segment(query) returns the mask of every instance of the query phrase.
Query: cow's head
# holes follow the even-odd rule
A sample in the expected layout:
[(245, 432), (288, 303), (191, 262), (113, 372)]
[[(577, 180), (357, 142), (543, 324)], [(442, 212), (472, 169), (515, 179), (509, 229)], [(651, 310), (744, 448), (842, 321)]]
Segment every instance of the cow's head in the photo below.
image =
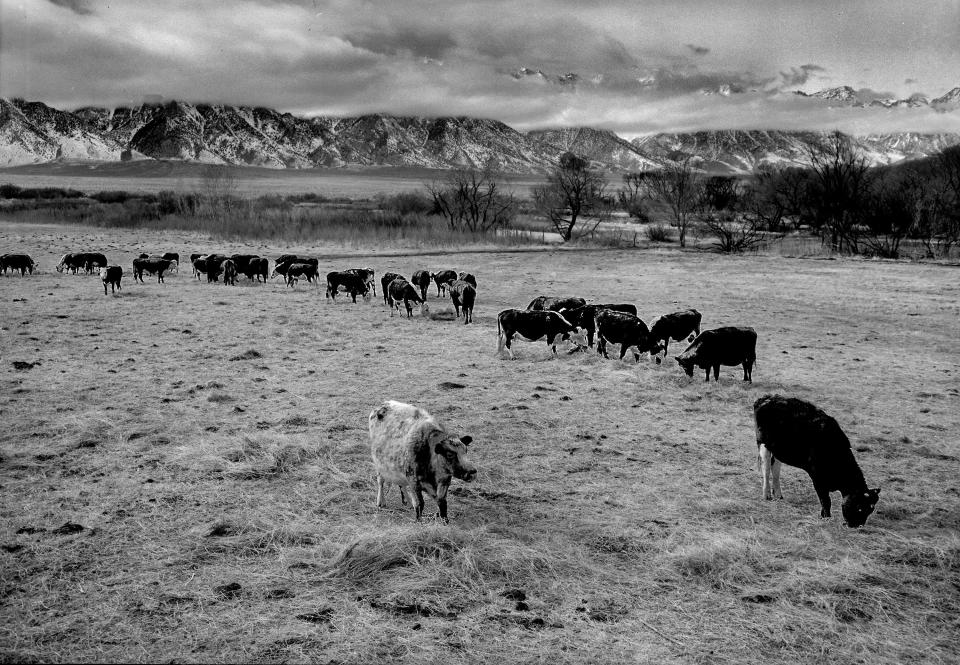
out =
[(693, 377), (694, 363), (692, 359), (688, 358), (684, 358), (681, 356), (675, 356), (675, 358), (678, 363), (687, 375), (689, 377)]
[(842, 505), (842, 512), (844, 520), (848, 527), (855, 528), (862, 526), (866, 521), (869, 516), (874, 510), (879, 498), (880, 488), (874, 488), (848, 495), (844, 497)]
[(425, 300), (420, 303), (420, 315), (425, 317), (429, 316), (430, 310), (429, 306)]
[(651, 347), (648, 353), (658, 366), (662, 363), (662, 359), (660, 355), (661, 351), (665, 353), (665, 347), (663, 342), (659, 340), (651, 341)]
[(473, 440), (469, 435), (458, 438), (436, 429), (430, 436), (429, 441), (432, 450), (435, 456), (437, 475), (450, 475), (470, 483), (476, 478), (477, 470), (467, 459), (467, 447)]

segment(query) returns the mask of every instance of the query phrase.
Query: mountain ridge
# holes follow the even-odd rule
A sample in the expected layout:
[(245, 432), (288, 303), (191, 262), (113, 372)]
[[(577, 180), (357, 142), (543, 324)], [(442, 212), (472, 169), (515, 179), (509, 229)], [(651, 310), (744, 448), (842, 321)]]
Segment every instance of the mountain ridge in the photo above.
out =
[[(374, 114), (351, 117), (301, 117), (267, 108), (173, 101), (110, 109), (87, 107), (71, 112), (58, 110), (40, 102), (0, 99), (0, 167), (60, 160), (124, 161), (134, 159), (169, 159), (205, 163), (292, 169), (385, 166), (409, 166), (435, 169), (480, 168), (487, 165), (506, 173), (541, 173), (554, 166), (562, 153), (570, 150), (589, 159), (596, 167), (625, 172), (657, 167), (676, 158), (693, 156), (700, 167), (714, 172), (746, 173), (763, 163), (802, 165), (809, 162), (810, 148), (821, 142), (826, 133), (776, 130), (719, 130), (674, 134), (664, 133), (627, 140), (610, 131), (586, 127), (519, 131), (497, 120), (461, 116), (431, 118)], [(903, 132), (852, 137), (872, 164), (886, 164), (928, 156), (960, 142), (960, 134)], [(858, 103), (853, 88), (838, 89), (834, 98), (844, 103)], [(960, 87), (933, 101), (945, 104), (960, 100)]]

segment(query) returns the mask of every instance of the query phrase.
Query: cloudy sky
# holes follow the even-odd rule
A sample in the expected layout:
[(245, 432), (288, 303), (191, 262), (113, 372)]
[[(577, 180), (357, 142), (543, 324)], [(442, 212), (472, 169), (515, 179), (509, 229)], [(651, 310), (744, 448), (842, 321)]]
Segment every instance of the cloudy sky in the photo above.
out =
[(908, 96), (916, 92), (935, 98), (960, 84), (960, 2), (953, 0), (621, 0), (592, 3), (586, 0), (488, 0), (466, 3), (437, 0), (369, 1), (349, 0), (0, 0), (0, 96), (43, 101), (59, 108), (129, 105), (153, 98), (267, 106), (302, 115), (384, 113), (494, 117), (520, 129), (581, 125), (609, 128), (624, 135), (715, 128), (841, 129), (858, 133), (901, 130), (960, 131), (960, 111), (944, 113), (926, 109), (863, 109), (800, 98), (793, 90), (813, 91), (848, 84), (864, 98)]

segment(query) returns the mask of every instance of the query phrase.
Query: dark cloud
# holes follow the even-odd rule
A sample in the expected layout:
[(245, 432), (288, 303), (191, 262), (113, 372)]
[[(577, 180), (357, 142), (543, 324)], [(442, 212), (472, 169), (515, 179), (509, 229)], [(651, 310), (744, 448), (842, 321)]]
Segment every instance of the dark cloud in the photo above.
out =
[(709, 48), (688, 43), (684, 45), (695, 55), (700, 56), (705, 55), (710, 52)]
[(790, 71), (781, 71), (780, 76), (782, 80), (782, 87), (788, 87), (797, 86), (805, 84), (810, 78), (818, 73), (828, 71), (822, 66), (811, 64), (805, 64), (798, 67), (791, 67)]
[(448, 32), (430, 29), (420, 30), (413, 28), (401, 28), (391, 32), (369, 32), (347, 35), (343, 38), (355, 46), (376, 53), (387, 55), (404, 55), (408, 54), (418, 57), (425, 57), (437, 60), (441, 59), (448, 50), (453, 48), (458, 44)]
[(79, 15), (89, 15), (94, 13), (86, 4), (85, 0), (48, 0), (51, 4), (68, 9), (73, 12)]

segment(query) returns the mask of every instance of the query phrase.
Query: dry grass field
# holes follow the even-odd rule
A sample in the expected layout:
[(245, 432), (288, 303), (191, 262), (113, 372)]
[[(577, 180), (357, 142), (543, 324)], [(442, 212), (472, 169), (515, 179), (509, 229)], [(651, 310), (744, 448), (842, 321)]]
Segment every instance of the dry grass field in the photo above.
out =
[[(358, 250), (353, 258), (321, 260), (321, 271), (363, 265), (408, 274), (419, 267), (467, 269), (480, 280), (475, 325), (464, 326), (441, 315), (450, 305), (430, 294), (435, 319), (390, 317), (381, 301), (331, 303), (313, 286), (200, 284), (186, 267), (162, 284), (133, 284), (129, 266), (138, 252), (164, 251), (324, 252), (326, 248), (216, 243), (190, 234), (0, 224), (0, 252), (26, 251), (42, 262), (40, 275), (0, 278), (0, 493), (0, 661), (594, 663), (956, 663), (960, 658), (960, 350), (960, 272), (951, 267), (893, 262), (720, 256), (701, 252), (575, 250), (389, 256)], [(719, 384), (687, 379), (674, 362), (629, 364), (585, 354), (552, 356), (543, 344), (516, 343), (517, 360), (495, 357), (497, 311), (521, 306), (540, 293), (637, 303), (643, 319), (692, 305), (704, 313), (704, 326), (751, 325), (760, 333), (753, 385), (742, 385), (739, 368), (723, 368)], [(751, 403), (769, 391), (809, 398), (835, 417), (850, 436), (869, 485), (883, 487), (878, 509), (863, 529), (847, 529), (838, 515), (822, 521), (812, 483), (801, 470), (783, 469), (784, 501), (761, 500)], [(424, 406), (457, 433), (470, 433), (478, 480), (452, 485), (449, 525), (415, 521), (393, 488), (378, 511), (366, 432), (368, 413), (387, 398)], [(98, 278), (54, 273), (60, 253), (101, 250), (125, 269), (122, 293), (105, 297)]]

